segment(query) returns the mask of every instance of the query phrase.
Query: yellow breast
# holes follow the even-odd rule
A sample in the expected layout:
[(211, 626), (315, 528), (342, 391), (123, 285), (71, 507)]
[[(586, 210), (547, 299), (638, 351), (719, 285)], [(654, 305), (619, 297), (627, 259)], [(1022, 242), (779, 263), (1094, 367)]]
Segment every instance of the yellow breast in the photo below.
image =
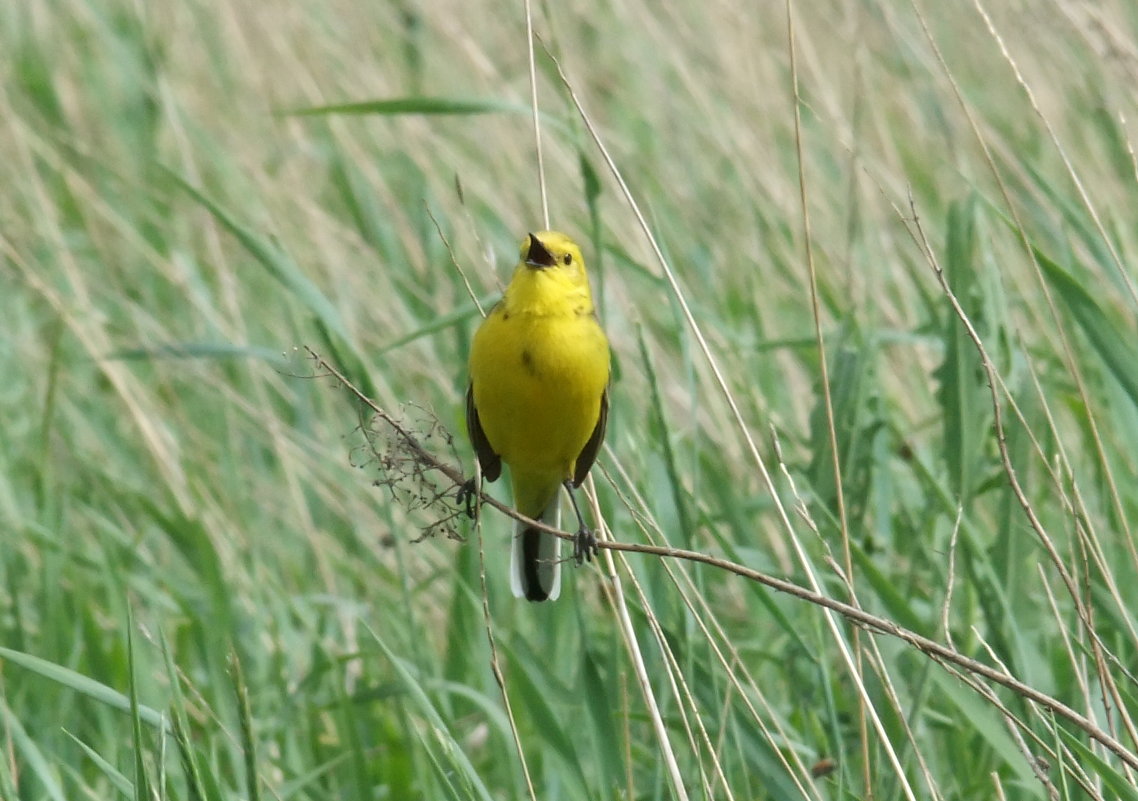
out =
[(572, 476), (575, 460), (587, 442), (599, 418), (601, 399), (609, 378), (609, 348), (604, 334), (592, 313), (573, 313), (562, 315), (511, 313), (501, 306), (482, 324), (473, 341), (470, 366), (474, 400), (488, 442), (512, 471), (546, 475), (558, 482)]

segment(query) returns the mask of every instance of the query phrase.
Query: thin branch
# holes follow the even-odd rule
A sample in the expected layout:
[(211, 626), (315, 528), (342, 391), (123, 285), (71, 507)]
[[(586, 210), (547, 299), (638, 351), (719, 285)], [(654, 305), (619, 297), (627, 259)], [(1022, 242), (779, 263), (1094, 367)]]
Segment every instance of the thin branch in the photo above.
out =
[(444, 234), (438, 221), (428, 204), (424, 201), (424, 207), (435, 228), (438, 235), (449, 255), (453, 266), (458, 273), (464, 284), (467, 291), (468, 295), (473, 301), (481, 316), (485, 318), (486, 314), (465, 272), (457, 260), (450, 242)]

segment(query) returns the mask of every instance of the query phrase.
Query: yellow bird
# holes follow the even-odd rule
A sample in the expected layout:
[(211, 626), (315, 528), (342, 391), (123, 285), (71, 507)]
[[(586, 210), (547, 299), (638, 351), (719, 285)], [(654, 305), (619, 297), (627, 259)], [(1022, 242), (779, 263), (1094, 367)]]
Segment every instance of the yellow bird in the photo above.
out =
[[(571, 490), (583, 482), (597, 455), (606, 429), (610, 359), (609, 343), (596, 318), (584, 261), (577, 245), (562, 232), (545, 231), (529, 234), (521, 245), (519, 262), (503, 297), (475, 332), (470, 357), (470, 384), (466, 395), (468, 432), (486, 481), (496, 481), (504, 462), (510, 469), (515, 506), (522, 514), (556, 527), (559, 523), (558, 492), (565, 485), (580, 525), (573, 554), (578, 564), (595, 553), (595, 539), (585, 525)], [(560, 592), (560, 538), (517, 522), (514, 531), (510, 584), (514, 595), (532, 601), (555, 600)]]

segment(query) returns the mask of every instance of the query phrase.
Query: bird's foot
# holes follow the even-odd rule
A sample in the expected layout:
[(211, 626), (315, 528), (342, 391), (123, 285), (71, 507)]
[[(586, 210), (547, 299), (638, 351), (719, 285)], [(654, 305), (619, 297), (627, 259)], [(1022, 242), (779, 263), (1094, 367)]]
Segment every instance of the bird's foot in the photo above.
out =
[(598, 554), (599, 548), (594, 532), (584, 527), (583, 527), (576, 532), (573, 542), (573, 554), (574, 560), (577, 566), (581, 566), (585, 560), (591, 562), (594, 556)]
[(472, 520), (476, 518), (478, 510), (477, 502), (477, 488), (475, 479), (472, 478), (461, 485), (456, 495), (456, 501), (460, 507), (464, 507), (464, 511), (467, 517)]

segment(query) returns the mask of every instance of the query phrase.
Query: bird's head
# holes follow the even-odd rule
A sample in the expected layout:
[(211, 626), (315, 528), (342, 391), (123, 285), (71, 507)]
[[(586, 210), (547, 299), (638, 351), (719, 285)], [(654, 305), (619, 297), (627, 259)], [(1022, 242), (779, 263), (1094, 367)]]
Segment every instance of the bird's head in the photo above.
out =
[(579, 248), (569, 237), (562, 233), (553, 231), (542, 231), (528, 234), (521, 244), (520, 250), (521, 262), (527, 267), (537, 270), (556, 270), (568, 274), (585, 274), (584, 261)]
[(554, 231), (541, 231), (527, 235), (520, 245), (520, 261), (508, 294), (513, 295), (513, 301), (529, 306), (560, 302), (573, 305), (574, 309), (587, 307), (588, 311), (592, 310), (591, 295), (584, 261), (579, 247), (565, 234)]

